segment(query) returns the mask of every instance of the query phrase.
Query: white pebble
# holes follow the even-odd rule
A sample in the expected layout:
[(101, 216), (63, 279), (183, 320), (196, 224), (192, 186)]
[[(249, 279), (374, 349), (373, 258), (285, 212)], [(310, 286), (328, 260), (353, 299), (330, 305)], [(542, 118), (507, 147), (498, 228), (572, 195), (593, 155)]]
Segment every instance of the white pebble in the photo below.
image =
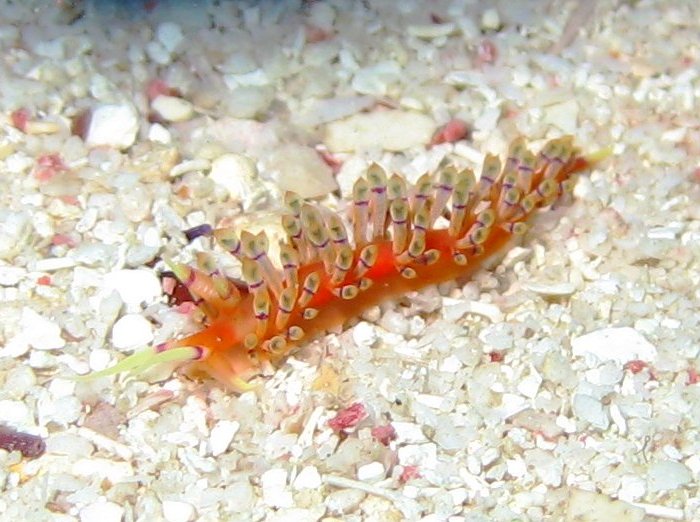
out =
[(260, 87), (268, 85), (270, 82), (268, 75), (263, 69), (258, 68), (252, 71), (240, 74), (228, 74), (223, 77), (224, 81), (231, 90), (234, 90), (238, 87)]
[(536, 397), (543, 379), (534, 367), (531, 366), (530, 373), (520, 380), (517, 386), (517, 390), (524, 396), (532, 399)]
[(368, 481), (370, 482), (382, 479), (385, 475), (385, 470), (383, 464), (374, 460), (373, 462), (360, 466), (357, 471), (357, 479), (361, 481)]
[(370, 108), (376, 102), (373, 96), (349, 96), (326, 99), (313, 100), (295, 117), (295, 121), (302, 126), (313, 127), (323, 123), (326, 123), (344, 118)]
[(65, 47), (66, 39), (62, 38), (56, 38), (52, 40), (45, 40), (39, 41), (33, 46), (33, 50), (37, 55), (55, 60), (65, 60)]
[(171, 55), (165, 47), (160, 42), (152, 41), (147, 43), (145, 48), (148, 56), (152, 61), (160, 65), (165, 65), (169, 63), (171, 59)]
[(533, 432), (538, 432), (550, 439), (555, 439), (562, 434), (563, 430), (557, 425), (554, 415), (530, 409), (526, 409), (518, 413), (512, 417), (512, 422), (514, 426), (523, 427)]
[(476, 314), (487, 318), (494, 323), (500, 323), (503, 319), (503, 314), (497, 305), (475, 301), (465, 301), (461, 299), (455, 299), (443, 296), (442, 300), (443, 306), (441, 309), (444, 321), (452, 322), (456, 321), (469, 313)]
[(316, 489), (320, 487), (322, 483), (321, 475), (320, 474), (315, 466), (306, 466), (298, 474), (293, 483), (293, 487), (295, 490), (310, 489)]
[(167, 522), (188, 522), (194, 519), (195, 512), (194, 507), (190, 504), (186, 502), (168, 500), (164, 500), (162, 504), (163, 516)]
[(663, 226), (659, 227), (650, 228), (646, 233), (647, 238), (654, 240), (675, 240), (679, 231), (677, 227), (669, 226)]
[(184, 99), (175, 96), (159, 95), (152, 102), (151, 107), (157, 114), (167, 121), (172, 122), (181, 122), (189, 120), (194, 114), (194, 109), (192, 103)]
[(286, 470), (279, 468), (273, 468), (268, 470), (261, 475), (261, 482), (263, 501), (267, 506), (275, 508), (285, 508), (294, 506), (294, 501), (292, 497), (291, 492), (287, 490), (286, 484), (287, 480), (287, 474)]
[(94, 447), (89, 441), (82, 437), (68, 432), (52, 434), (46, 442), (46, 451), (52, 454), (65, 455), (75, 458), (83, 457), (89, 457), (94, 451)]
[(253, 505), (258, 503), (258, 501), (256, 493), (252, 485), (248, 482), (247, 477), (244, 476), (240, 481), (234, 482), (226, 488), (227, 494), (236, 499), (235, 505), (235, 511), (239, 513), (244, 513), (247, 511), (252, 510)]
[(34, 424), (33, 415), (22, 401), (14, 400), (0, 400), (0, 420), (2, 424), (19, 425), (17, 426)]
[(478, 118), (474, 120), (473, 126), (475, 132), (483, 133), (488, 135), (493, 132), (496, 128), (501, 115), (501, 111), (500, 107), (486, 107), (482, 112)]
[(529, 469), (533, 470), (535, 474), (539, 477), (543, 484), (554, 487), (559, 487), (561, 484), (563, 469), (563, 460), (559, 459), (553, 453), (537, 448), (525, 452), (525, 459)]
[(630, 502), (641, 499), (646, 494), (646, 482), (645, 477), (632, 474), (622, 475), (620, 479), (620, 488), (617, 495), (619, 500)]
[(233, 88), (226, 98), (226, 107), (228, 112), (231, 117), (243, 119), (251, 119), (267, 110), (274, 98), (274, 91), (268, 87), (264, 86), (247, 85)]
[(240, 423), (236, 421), (221, 420), (211, 429), (210, 438), (210, 447), (212, 456), (217, 456), (222, 454), (226, 451), (240, 427)]
[(621, 327), (617, 328), (606, 328), (594, 331), (574, 339), (572, 343), (572, 351), (575, 356), (586, 357), (590, 367), (598, 365), (588, 359), (592, 356), (601, 362), (610, 360), (615, 361), (622, 365), (633, 360), (641, 360), (647, 362), (653, 362), (656, 358), (657, 350), (645, 337), (634, 329), (629, 327)]
[(403, 444), (407, 443), (412, 444), (426, 442), (427, 439), (421, 428), (418, 424), (400, 421), (393, 421), (392, 425), (396, 433), (397, 438), (397, 442)]
[[(381, 327), (389, 332), (404, 336), (409, 335), (410, 331), (410, 323), (406, 321), (406, 317), (396, 310), (390, 309), (385, 312), (381, 317), (379, 324)], [(377, 319), (367, 317), (366, 319), (371, 322), (377, 322)], [(380, 308), (374, 308), (370, 310), (375, 310), (379, 313), (381, 313)]]
[(28, 363), (31, 368), (38, 369), (45, 369), (55, 367), (56, 362), (55, 357), (49, 354), (49, 352), (43, 351), (30, 351), (29, 356)]
[(415, 401), (420, 404), (432, 409), (439, 410), (446, 410), (445, 405), (447, 402), (448, 404), (452, 401), (441, 395), (423, 394), (420, 393), (415, 395)]
[(493, 8), (489, 8), (483, 12), (480, 25), (482, 29), (487, 30), (497, 30), (501, 25), (500, 17), (497, 9)]
[(250, 72), (256, 70), (258, 67), (257, 61), (250, 52), (240, 48), (238, 48), (227, 54), (227, 57), (225, 61), (222, 65), (222, 71), (228, 74), (241, 74)]
[(210, 170), (212, 165), (208, 159), (198, 159), (186, 160), (179, 163), (172, 168), (169, 174), (170, 177), (177, 177), (190, 172), (202, 171), (206, 170)]
[(439, 367), (439, 371), (449, 373), (456, 373), (462, 369), (462, 364), (459, 358), (454, 355), (450, 355), (441, 361)]
[(70, 255), (76, 263), (92, 267), (103, 266), (116, 257), (116, 247), (113, 245), (109, 245), (102, 243), (83, 243), (71, 252)]
[(121, 521), (125, 511), (123, 507), (113, 502), (99, 501), (88, 505), (80, 511), (80, 522), (119, 522)]
[(27, 271), (24, 267), (0, 266), (0, 285), (5, 286), (13, 286), (17, 284), (25, 275)]
[(53, 422), (65, 426), (75, 421), (80, 415), (82, 408), (81, 402), (74, 396), (68, 396), (55, 399), (43, 398), (38, 401), (37, 406), (37, 412), (40, 424), (45, 425), (49, 422)]
[(419, 468), (427, 470), (434, 470), (437, 464), (437, 445), (433, 443), (424, 443), (426, 444), (408, 445), (398, 448), (398, 459), (400, 464), (404, 466), (417, 465)]
[(435, 122), (428, 116), (414, 112), (406, 112), (395, 110), (390, 110), (363, 114), (357, 114), (343, 120), (332, 122), (326, 126), (326, 133), (324, 141), (331, 152), (350, 152), (358, 150), (379, 149), (398, 152), (415, 147), (424, 146), (429, 143), (436, 128)]
[(353, 186), (357, 179), (364, 176), (367, 170), (367, 161), (357, 156), (351, 156), (341, 165), (336, 177), (336, 179), (343, 194), (351, 194), (352, 192)]
[(627, 432), (627, 422), (618, 405), (612, 402), (609, 407), (610, 416), (613, 423), (618, 427), (618, 431), (621, 435), (625, 435)]
[[(8, 173), (15, 174), (22, 174), (31, 169), (34, 165), (34, 161), (31, 157), (21, 154), (13, 154), (5, 159), (5, 168)], [(19, 223), (14, 223), (16, 215), (10, 214), (9, 216), (5, 216), (5, 223), (3, 223), (3, 229), (9, 228), (8, 225), (11, 227)], [(5, 257), (4, 252), (6, 248), (0, 248), (1, 257)], [(3, 230), (3, 232), (10, 232), (7, 230)], [(3, 247), (2, 243), (0, 243), (0, 247)]]
[(694, 454), (687, 459), (685, 463), (692, 473), (697, 475), (700, 474), (700, 455)]
[(524, 282), (523, 287), (538, 294), (552, 296), (567, 296), (573, 294), (577, 287), (573, 284), (568, 282), (544, 284), (533, 282)]
[(0, 357), (20, 357), (29, 351), (29, 344), (23, 334), (21, 332), (13, 337), (10, 337), (2, 348), (0, 348)]
[(509, 393), (503, 393), (501, 397), (501, 405), (495, 409), (504, 421), (505, 420), (529, 408), (529, 401), (524, 397), (520, 395)]
[(76, 383), (74, 380), (60, 378), (56, 377), (48, 384), (48, 389), (52, 397), (56, 399), (63, 397), (69, 397), (74, 395)]
[(211, 170), (209, 174), (209, 178), (226, 189), (229, 193), (230, 198), (235, 202), (248, 202), (255, 193), (256, 186), (260, 184), (258, 177), (258, 172), (255, 163), (250, 157), (244, 155), (231, 153), (222, 155), (214, 160), (211, 165)]
[(327, 508), (331, 514), (342, 514), (349, 513), (355, 510), (366, 496), (365, 492), (355, 489), (341, 489), (330, 493), (325, 499), (324, 502)]
[(36, 376), (33, 371), (29, 367), (22, 365), (18, 365), (7, 372), (3, 387), (4, 392), (9, 399), (20, 399), (25, 396), (36, 383), (37, 381)]
[(649, 467), (647, 475), (647, 480), (649, 491), (654, 493), (661, 491), (674, 490), (692, 481), (692, 475), (689, 469), (683, 464), (675, 461), (666, 460), (652, 463)]
[(399, 80), (402, 71), (401, 67), (396, 61), (390, 60), (386, 60), (360, 69), (356, 72), (351, 84), (352, 88), (357, 92), (365, 95), (382, 96), (386, 95), (388, 90), (391, 85)]
[(561, 103), (550, 105), (544, 108), (544, 121), (556, 127), (565, 133), (570, 134), (574, 134), (578, 128), (578, 120), (579, 106), (577, 101), (572, 99)]
[(131, 146), (135, 141), (139, 126), (137, 113), (131, 105), (124, 104), (122, 105), (103, 105), (96, 108), (92, 111), (89, 127), (85, 139), (86, 144), (91, 147), (107, 146), (122, 150)]
[(355, 326), (352, 330), (352, 336), (355, 343), (360, 346), (370, 347), (377, 339), (377, 335), (375, 326), (366, 322), (362, 321)]
[(119, 295), (121, 299), (131, 311), (138, 311), (143, 303), (151, 303), (161, 295), (162, 291), (159, 279), (152, 271), (139, 269), (121, 269), (109, 273), (105, 275), (103, 283), (103, 288), (107, 293), (111, 291), (116, 291)]
[(120, 350), (126, 350), (135, 348), (150, 344), (153, 339), (153, 327), (151, 323), (141, 315), (137, 314), (126, 314), (116, 321), (112, 329), (112, 342), (115, 347)]
[(582, 394), (575, 394), (572, 401), (572, 409), (575, 416), (580, 419), (588, 422), (595, 427), (604, 430), (608, 428), (610, 420), (601, 402), (597, 399), (591, 396)]
[(336, 15), (335, 10), (332, 6), (324, 2), (314, 2), (308, 5), (308, 16), (311, 23), (318, 27), (329, 30), (333, 30), (333, 24)]
[(338, 185), (334, 178), (332, 170), (321, 158), (316, 150), (302, 145), (288, 144), (277, 147), (267, 161), (267, 168), (273, 172), (274, 179), (282, 191), (293, 191), (303, 198), (313, 198), (324, 196), (337, 189)]
[(184, 37), (182, 30), (178, 24), (171, 22), (165, 22), (158, 25), (156, 32), (156, 36), (158, 40), (169, 53), (172, 53), (182, 41)]
[(268, 514), (265, 517), (265, 522), (308, 522), (321, 520), (325, 512), (325, 507), (317, 505), (308, 509), (302, 508), (291, 508), (279, 510)]
[(170, 144), (172, 141), (172, 136), (169, 130), (165, 128), (162, 124), (158, 123), (154, 123), (149, 127), (148, 134), (148, 140), (154, 142), (166, 145)]
[(593, 522), (613, 520), (617, 522), (641, 522), (645, 516), (645, 512), (642, 508), (636, 507), (626, 502), (612, 499), (605, 495), (593, 492), (576, 489), (571, 489), (566, 518), (566, 522)]
[(61, 336), (61, 329), (57, 323), (42, 316), (30, 308), (24, 307), (22, 311), (21, 322), (22, 330), (20, 334), (27, 343), (32, 347), (38, 350), (49, 350), (58, 349), (64, 347), (66, 343)]
[(456, 506), (462, 507), (469, 497), (469, 491), (465, 488), (456, 488), (448, 490), (449, 494), (452, 499), (453, 505)]
[(524, 476), (527, 472), (527, 465), (521, 456), (515, 455), (513, 459), (506, 460), (506, 464), (508, 473), (513, 477), (517, 479)]
[(106, 479), (113, 483), (125, 482), (134, 476), (134, 471), (131, 463), (113, 461), (109, 459), (92, 457), (93, 458), (85, 458), (74, 461), (67, 472), (79, 477), (97, 477), (102, 479)]
[[(79, 221), (76, 223), (75, 228), (76, 232), (78, 232), (82, 234), (90, 230), (95, 226), (99, 214), (97, 206), (89, 206), (85, 211)], [(63, 258), (57, 258), (60, 259), (65, 259)]]
[(613, 361), (607, 361), (601, 365), (585, 372), (586, 380), (589, 382), (598, 386), (608, 386), (616, 384), (620, 382), (624, 376), (622, 367)]
[(409, 25), (406, 29), (407, 33), (410, 35), (425, 39), (431, 39), (448, 36), (454, 32), (456, 27), (454, 23), (446, 23), (436, 24)]

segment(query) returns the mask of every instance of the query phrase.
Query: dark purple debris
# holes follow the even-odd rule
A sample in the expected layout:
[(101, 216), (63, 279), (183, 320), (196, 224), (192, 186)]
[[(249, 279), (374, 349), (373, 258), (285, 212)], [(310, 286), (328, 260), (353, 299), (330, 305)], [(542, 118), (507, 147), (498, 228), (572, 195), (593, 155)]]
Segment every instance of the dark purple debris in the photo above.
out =
[(16, 450), (21, 452), (24, 457), (31, 458), (35, 458), (41, 456), (45, 450), (45, 443), (40, 437), (33, 435), (17, 431), (7, 426), (0, 425), (0, 448), (11, 452)]
[(212, 229), (211, 225), (207, 224), (197, 226), (193, 227), (184, 231), (184, 233), (189, 242), (198, 237), (203, 236), (209, 235), (212, 233)]

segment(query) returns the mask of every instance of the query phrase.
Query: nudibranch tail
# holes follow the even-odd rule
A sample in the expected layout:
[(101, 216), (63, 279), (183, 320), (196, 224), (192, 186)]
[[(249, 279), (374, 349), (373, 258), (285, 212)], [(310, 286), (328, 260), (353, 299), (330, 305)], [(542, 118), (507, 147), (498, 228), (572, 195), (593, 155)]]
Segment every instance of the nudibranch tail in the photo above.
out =
[(579, 154), (570, 136), (548, 141), (537, 155), (529, 151), (523, 138), (511, 143), (505, 161), (487, 154), (478, 179), (470, 169), (443, 166), (436, 177), (424, 175), (411, 187), (396, 173), (389, 178), (382, 167), (372, 163), (365, 178), (359, 178), (352, 189), (352, 208), (348, 228), (338, 214), (288, 193), (284, 199), (290, 212), (282, 217), (282, 227), (288, 238), (281, 245), (278, 265), (269, 258), (267, 235), (218, 228), (210, 233), (224, 249), (240, 261), (244, 282), (227, 279), (205, 255), (197, 268), (172, 263), (172, 271), (193, 296), (204, 321), (199, 333), (163, 344), (157, 349), (135, 354), (92, 376), (103, 376), (130, 370), (139, 370), (166, 360), (181, 361), (194, 370), (203, 371), (237, 390), (249, 388), (248, 380), (265, 365), (277, 362), (301, 343), (349, 322), (371, 306), (425, 286), (471, 275), (527, 231), (529, 220), (540, 209), (569, 201), (574, 188), (572, 176), (611, 154), (609, 148), (585, 157)]

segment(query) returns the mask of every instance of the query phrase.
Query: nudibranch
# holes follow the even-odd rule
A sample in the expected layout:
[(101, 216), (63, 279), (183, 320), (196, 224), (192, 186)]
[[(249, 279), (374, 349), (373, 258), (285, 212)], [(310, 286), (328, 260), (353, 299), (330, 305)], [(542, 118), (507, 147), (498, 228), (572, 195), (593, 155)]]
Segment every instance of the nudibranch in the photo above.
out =
[(290, 212), (281, 219), (287, 239), (280, 244), (279, 265), (268, 256), (268, 239), (265, 234), (237, 233), (228, 227), (211, 231), (218, 243), (240, 261), (244, 284), (228, 278), (206, 262), (197, 268), (171, 263), (172, 271), (196, 300), (203, 324), (198, 332), (131, 355), (112, 367), (87, 376), (98, 377), (130, 370), (139, 371), (160, 362), (177, 361), (188, 365), (188, 370), (203, 371), (231, 387), (243, 391), (264, 365), (278, 362), (300, 344), (347, 323), (370, 307), (429, 285), (470, 276), (494, 256), (502, 255), (515, 238), (524, 234), (532, 217), (540, 210), (570, 201), (576, 175), (610, 153), (606, 151), (583, 157), (569, 136), (548, 141), (537, 155), (529, 151), (523, 138), (513, 141), (504, 163), (495, 155), (486, 155), (479, 178), (470, 170), (444, 165), (435, 176), (425, 174), (411, 187), (398, 175), (389, 176), (375, 163), (353, 186), (349, 228), (337, 213), (288, 193), (284, 199)]

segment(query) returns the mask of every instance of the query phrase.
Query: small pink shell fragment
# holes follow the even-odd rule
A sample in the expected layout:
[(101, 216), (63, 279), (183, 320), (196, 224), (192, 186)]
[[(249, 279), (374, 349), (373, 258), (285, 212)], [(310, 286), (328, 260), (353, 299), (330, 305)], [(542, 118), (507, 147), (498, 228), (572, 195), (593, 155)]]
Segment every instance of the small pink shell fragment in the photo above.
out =
[(700, 168), (696, 168), (693, 172), (693, 180), (698, 183), (700, 183)]
[(76, 115), (73, 120), (71, 130), (72, 134), (80, 137), (85, 141), (92, 117), (92, 111), (88, 109), (88, 110), (83, 111)]
[(51, 239), (52, 245), (57, 246), (66, 245), (70, 247), (76, 247), (77, 242), (74, 238), (67, 234), (58, 233), (54, 235)]
[(494, 43), (487, 39), (483, 39), (479, 44), (477, 48), (476, 62), (479, 66), (487, 64), (493, 64), (498, 58), (498, 50)]
[(394, 428), (390, 423), (386, 425), (373, 427), (371, 433), (374, 438), (386, 447), (389, 443), (397, 438), (397, 434)]
[(463, 120), (455, 118), (450, 121), (441, 129), (436, 133), (432, 140), (432, 145), (444, 143), (453, 143), (468, 137), (469, 131), (470, 130), (468, 124)]
[(343, 164), (343, 161), (332, 154), (326, 149), (322, 147), (316, 147), (316, 150), (320, 157), (322, 161), (328, 165), (331, 169), (334, 174), (338, 173)]
[(43, 154), (38, 158), (36, 166), (34, 170), (34, 177), (41, 182), (45, 182), (51, 180), (55, 175), (68, 169), (61, 157), (58, 153)]
[(306, 42), (310, 44), (316, 43), (328, 40), (334, 38), (334, 33), (323, 28), (316, 26), (312, 24), (307, 24), (305, 27), (305, 34)]
[(155, 78), (148, 83), (146, 87), (146, 95), (151, 102), (156, 98), (161, 95), (179, 97), (181, 93), (177, 88), (170, 87), (165, 81), (159, 78)]
[(363, 404), (358, 402), (338, 412), (334, 418), (329, 420), (328, 424), (334, 431), (338, 432), (355, 426), (362, 420), (367, 417), (367, 413)]
[(184, 302), (176, 306), (176, 308), (180, 314), (181, 313), (185, 315), (189, 315), (193, 313), (197, 309), (197, 305), (195, 303), (191, 302)]
[(405, 483), (411, 480), (416, 479), (421, 477), (421, 475), (418, 466), (414, 465), (405, 466), (399, 478), (400, 483)]
[(22, 132), (26, 132), (26, 125), (30, 117), (30, 113), (28, 109), (24, 108), (20, 108), (12, 112), (10, 118), (13, 126)]
[(649, 366), (645, 361), (639, 360), (632, 360), (625, 364), (625, 368), (635, 374), (640, 373), (641, 371)]

